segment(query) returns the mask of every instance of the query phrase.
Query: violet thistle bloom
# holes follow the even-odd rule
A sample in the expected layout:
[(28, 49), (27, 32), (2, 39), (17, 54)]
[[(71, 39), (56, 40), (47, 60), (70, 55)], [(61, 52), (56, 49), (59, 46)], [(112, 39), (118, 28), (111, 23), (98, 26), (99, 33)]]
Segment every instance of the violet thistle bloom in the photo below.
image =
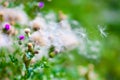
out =
[(41, 9), (42, 8), (44, 7), (44, 2), (39, 2), (38, 5)]
[(10, 30), (11, 27), (10, 24), (5, 24), (4, 28), (6, 31)]
[(19, 40), (24, 40), (25, 38), (25, 36), (24, 35), (20, 35), (19, 38)]

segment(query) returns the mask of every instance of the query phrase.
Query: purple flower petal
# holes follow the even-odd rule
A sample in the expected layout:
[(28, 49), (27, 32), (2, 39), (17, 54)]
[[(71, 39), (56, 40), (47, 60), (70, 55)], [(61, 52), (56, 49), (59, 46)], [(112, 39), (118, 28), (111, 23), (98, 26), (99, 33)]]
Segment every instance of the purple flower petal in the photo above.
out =
[(19, 38), (19, 40), (24, 40), (25, 38), (25, 36), (24, 35), (20, 35)]
[(8, 31), (8, 29), (9, 31), (11, 27), (10, 24), (5, 24), (4, 29)]
[(39, 2), (38, 5), (41, 9), (42, 8), (44, 7), (44, 2)]

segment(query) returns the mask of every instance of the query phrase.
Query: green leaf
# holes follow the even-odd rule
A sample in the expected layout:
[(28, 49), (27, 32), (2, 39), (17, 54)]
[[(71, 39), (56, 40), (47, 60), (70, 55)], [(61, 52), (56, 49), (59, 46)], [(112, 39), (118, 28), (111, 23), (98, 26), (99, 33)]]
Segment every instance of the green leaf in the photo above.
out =
[(10, 55), (9, 56), (10, 60), (14, 63), (17, 64), (18, 63), (18, 59), (16, 58), (14, 57), (16, 56)]

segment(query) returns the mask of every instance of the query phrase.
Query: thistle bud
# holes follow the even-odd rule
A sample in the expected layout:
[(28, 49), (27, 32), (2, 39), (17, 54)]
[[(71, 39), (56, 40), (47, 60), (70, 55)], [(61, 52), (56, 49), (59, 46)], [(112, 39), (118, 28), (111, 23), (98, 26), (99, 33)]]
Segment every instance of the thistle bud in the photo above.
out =
[(28, 45), (28, 48), (32, 48), (33, 46), (33, 44), (31, 43), (26, 44)]
[(56, 53), (52, 52), (50, 54), (49, 52), (49, 57), (52, 58), (56, 55), (54, 54)]
[(38, 5), (41, 9), (42, 8), (44, 7), (44, 2), (39, 2)]
[(28, 47), (28, 51), (31, 52), (32, 55), (34, 55), (33, 43), (32, 45), (32, 43), (28, 43), (27, 45)]

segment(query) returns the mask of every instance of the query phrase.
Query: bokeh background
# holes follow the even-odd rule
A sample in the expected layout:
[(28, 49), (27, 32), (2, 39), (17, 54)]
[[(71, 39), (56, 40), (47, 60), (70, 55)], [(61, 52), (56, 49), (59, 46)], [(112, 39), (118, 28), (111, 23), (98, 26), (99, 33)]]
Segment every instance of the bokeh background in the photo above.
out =
[[(107, 30), (106, 31), (108, 34), (106, 38), (98, 38), (103, 41), (102, 45), (103, 44), (104, 45), (101, 53), (100, 52), (101, 56), (99, 59), (100, 60), (95, 60), (83, 58), (82, 56), (79, 56), (75, 62), (76, 66), (77, 64), (86, 65), (90, 63), (93, 63), (95, 66), (96, 71), (98, 71), (101, 76), (105, 78), (107, 79), (105, 80), (119, 80), (120, 78), (120, 1), (118, 0), (52, 0), (52, 2), (46, 2), (46, 6), (45, 7), (46, 10), (49, 10), (49, 8), (57, 12), (58, 10), (62, 10), (64, 13), (69, 14), (72, 19), (78, 20), (82, 26), (86, 28), (87, 32), (88, 32), (91, 39), (95, 39), (99, 37), (98, 36), (96, 31), (97, 25), (107, 26)], [(74, 51), (73, 53), (75, 53)]]
[[(102, 47), (99, 58), (94, 60), (95, 59), (90, 58), (90, 59), (80, 54), (75, 50), (70, 51), (70, 53), (74, 58), (74, 60), (66, 59), (67, 60), (66, 63), (75, 67), (72, 68), (76, 68), (76, 72), (75, 70), (72, 71), (71, 69), (71, 75), (67, 75), (70, 76), (74, 76), (71, 80), (75, 77), (78, 66), (81, 65), (85, 67), (86, 67), (90, 64), (93, 64), (95, 72), (99, 75), (99, 79), (97, 80), (120, 80), (120, 0), (50, 0), (52, 1), (44, 0), (11, 0), (11, 6), (15, 6), (20, 4), (22, 3), (26, 5), (26, 13), (32, 18), (34, 18), (35, 14), (29, 14), (30, 11), (37, 12), (35, 11), (39, 11), (36, 8), (32, 7), (33, 2), (32, 4), (31, 2), (38, 1), (43, 1), (45, 2), (45, 6), (44, 9), (39, 10), (44, 13), (46, 13), (50, 11), (55, 11), (53, 12), (58, 13), (59, 10), (61, 10), (66, 14), (72, 19), (77, 20), (80, 24), (81, 26), (85, 28), (88, 35), (91, 40), (95, 40), (97, 39), (101, 41)], [(105, 26), (106, 28), (107, 37), (100, 37), (98, 33), (98, 25)], [(83, 80), (85, 79), (81, 79), (79, 80)], [(65, 54), (64, 56), (66, 56)]]

